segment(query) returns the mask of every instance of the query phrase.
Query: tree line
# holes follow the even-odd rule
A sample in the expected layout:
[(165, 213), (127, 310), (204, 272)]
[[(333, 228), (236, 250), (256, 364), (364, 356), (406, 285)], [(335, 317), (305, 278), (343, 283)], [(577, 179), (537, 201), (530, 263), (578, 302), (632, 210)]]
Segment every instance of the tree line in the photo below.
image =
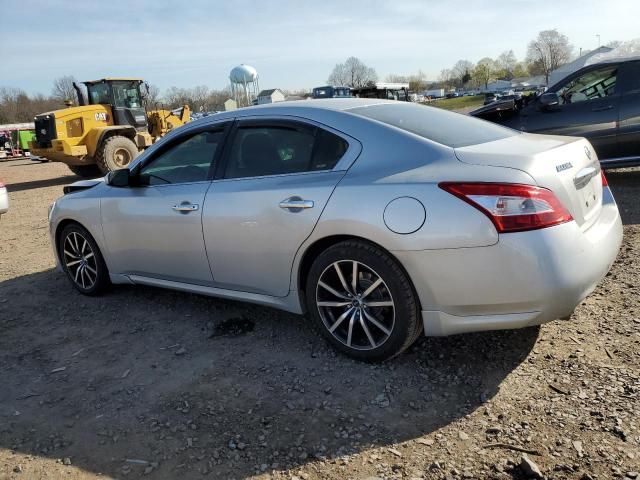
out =
[[(33, 121), (34, 116), (46, 112), (63, 108), (69, 105), (78, 105), (78, 99), (73, 84), (77, 80), (72, 76), (64, 76), (54, 80), (50, 95), (36, 94), (30, 95), (22, 89), (10, 87), (0, 87), (0, 124), (29, 122)], [(157, 86), (149, 84), (148, 89), (142, 86), (143, 101), (147, 109), (158, 109), (162, 108), (171, 110), (188, 104), (194, 112), (203, 111), (217, 111), (224, 110), (224, 102), (232, 96), (229, 89), (215, 90), (203, 85), (190, 88), (171, 87), (162, 94)], [(86, 93), (81, 85), (81, 91), (86, 98)]]
[[(543, 75), (547, 83), (550, 72), (572, 59), (574, 49), (567, 37), (554, 29), (542, 31), (528, 45), (526, 58), (519, 62), (512, 49), (505, 51), (496, 58), (485, 57), (474, 63), (465, 59), (458, 60), (451, 68), (446, 68), (441, 71), (437, 82), (429, 81), (422, 70), (410, 75), (390, 74), (384, 79), (388, 82), (407, 82), (411, 91), (419, 92), (431, 88), (474, 88), (485, 87), (494, 80)], [(77, 94), (72, 84), (77, 80), (72, 76), (64, 76), (54, 80), (50, 95), (35, 94), (30, 95), (20, 88), (0, 87), (0, 124), (32, 121), (34, 116), (41, 113), (62, 108), (69, 104), (78, 105)], [(145, 106), (149, 109), (165, 108), (174, 109), (186, 104), (190, 106), (194, 112), (223, 110), (225, 101), (232, 96), (229, 88), (218, 90), (202, 85), (191, 88), (170, 87), (163, 94), (157, 86), (149, 85), (148, 90), (143, 88)], [(357, 88), (374, 85), (378, 78), (376, 70), (355, 57), (349, 57), (346, 61), (335, 66), (327, 80), (329, 84)], [(617, 47), (621, 42), (610, 42), (608, 46)], [(291, 92), (306, 95), (308, 92)]]
[[(78, 83), (74, 76), (64, 76), (55, 79), (52, 86), (51, 93), (47, 96), (40, 94), (29, 95), (23, 89), (8, 87), (0, 87), (0, 124), (29, 122), (33, 121), (34, 116), (45, 112), (64, 108), (68, 105), (78, 105), (77, 93), (73, 86), (74, 82)], [(158, 86), (152, 85), (142, 85), (143, 102), (146, 109), (165, 109), (172, 110), (188, 104), (193, 112), (207, 112), (224, 110), (224, 102), (233, 96), (229, 88), (219, 89), (212, 89), (204, 85), (196, 86), (192, 88), (180, 88), (173, 86), (167, 89), (162, 94)], [(290, 92), (283, 89), (284, 94), (307, 94), (307, 92)], [(86, 103), (86, 93), (84, 86), (80, 85), (80, 89)]]
[[(550, 72), (573, 59), (574, 49), (567, 36), (554, 29), (539, 32), (536, 38), (529, 42), (525, 59), (519, 62), (512, 50), (503, 51), (497, 58), (484, 57), (476, 63), (465, 59), (458, 60), (452, 67), (441, 70), (438, 81), (429, 81), (421, 70), (414, 74), (408, 75), (389, 74), (384, 81), (408, 83), (411, 91), (418, 92), (433, 88), (486, 88), (490, 82), (499, 79), (510, 80), (521, 77), (543, 76), (548, 85)], [(350, 57), (345, 62), (336, 65), (327, 80), (329, 84), (337, 86), (348, 86), (354, 88), (373, 85), (379, 78), (374, 68), (368, 66), (356, 57)], [(616, 41), (606, 44), (611, 47), (619, 46), (621, 42)]]

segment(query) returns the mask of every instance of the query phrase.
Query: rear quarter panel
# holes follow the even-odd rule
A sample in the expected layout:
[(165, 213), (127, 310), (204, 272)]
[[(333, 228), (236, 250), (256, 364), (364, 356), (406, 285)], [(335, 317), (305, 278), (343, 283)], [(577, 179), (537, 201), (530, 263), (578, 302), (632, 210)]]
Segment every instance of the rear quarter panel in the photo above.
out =
[[(292, 271), (297, 274), (301, 259), (308, 248), (321, 239), (337, 235), (347, 235), (362, 238), (378, 244), (389, 251), (452, 249), (494, 245), (498, 240), (498, 235), (491, 221), (483, 214), (465, 202), (439, 188), (438, 183), (442, 181), (489, 181), (534, 184), (533, 179), (524, 172), (508, 168), (464, 164), (457, 159), (452, 149), (428, 141), (409, 133), (397, 131), (391, 133), (379, 131), (371, 136), (359, 135), (363, 148), (360, 156), (336, 188), (311, 235), (300, 248)], [(421, 227), (413, 233), (403, 234), (392, 232), (385, 223), (384, 210), (391, 201), (401, 197), (411, 197), (417, 199), (424, 207), (427, 216)]]

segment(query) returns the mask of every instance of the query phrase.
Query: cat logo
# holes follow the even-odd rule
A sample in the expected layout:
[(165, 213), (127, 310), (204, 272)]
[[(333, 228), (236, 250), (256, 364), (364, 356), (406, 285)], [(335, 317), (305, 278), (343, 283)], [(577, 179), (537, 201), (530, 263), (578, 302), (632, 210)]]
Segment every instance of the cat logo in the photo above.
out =
[(107, 116), (106, 112), (98, 112), (96, 113), (95, 114), (95, 120), (98, 121), (107, 121)]

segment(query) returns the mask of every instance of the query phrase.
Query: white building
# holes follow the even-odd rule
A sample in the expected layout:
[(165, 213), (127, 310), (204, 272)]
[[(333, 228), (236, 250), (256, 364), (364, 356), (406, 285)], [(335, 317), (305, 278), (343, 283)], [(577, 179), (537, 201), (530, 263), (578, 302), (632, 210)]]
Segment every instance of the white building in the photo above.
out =
[(591, 51), (590, 51), (574, 60), (557, 68), (549, 74), (549, 82), (548, 86), (552, 86), (567, 76), (583, 67), (589, 58), (597, 54), (606, 53), (613, 49), (609, 47), (603, 46)]
[(285, 95), (281, 90), (276, 88), (277, 89), (262, 90), (258, 95), (257, 100), (257, 104), (266, 104), (280, 102), (285, 101)]
[(511, 86), (511, 81), (507, 80), (495, 80), (495, 81), (488, 83), (484, 91), (493, 92), (495, 92), (507, 90), (511, 89), (512, 85)]
[(534, 88), (546, 85), (545, 78), (542, 74), (541, 76), (525, 77), (519, 77), (511, 79), (511, 87), (520, 89), (527, 88)]
[(229, 99), (224, 102), (224, 107), (225, 111), (237, 110), (238, 106), (237, 102), (233, 99)]

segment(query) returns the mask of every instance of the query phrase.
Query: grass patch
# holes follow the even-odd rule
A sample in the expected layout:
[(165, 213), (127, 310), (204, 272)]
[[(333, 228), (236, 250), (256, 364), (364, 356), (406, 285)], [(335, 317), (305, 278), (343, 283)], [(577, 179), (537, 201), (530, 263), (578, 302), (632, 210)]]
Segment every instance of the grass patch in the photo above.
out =
[(444, 109), (451, 110), (456, 110), (480, 106), (484, 103), (484, 95), (476, 95), (474, 96), (466, 96), (447, 99), (442, 99), (433, 101), (427, 104), (433, 106)]

